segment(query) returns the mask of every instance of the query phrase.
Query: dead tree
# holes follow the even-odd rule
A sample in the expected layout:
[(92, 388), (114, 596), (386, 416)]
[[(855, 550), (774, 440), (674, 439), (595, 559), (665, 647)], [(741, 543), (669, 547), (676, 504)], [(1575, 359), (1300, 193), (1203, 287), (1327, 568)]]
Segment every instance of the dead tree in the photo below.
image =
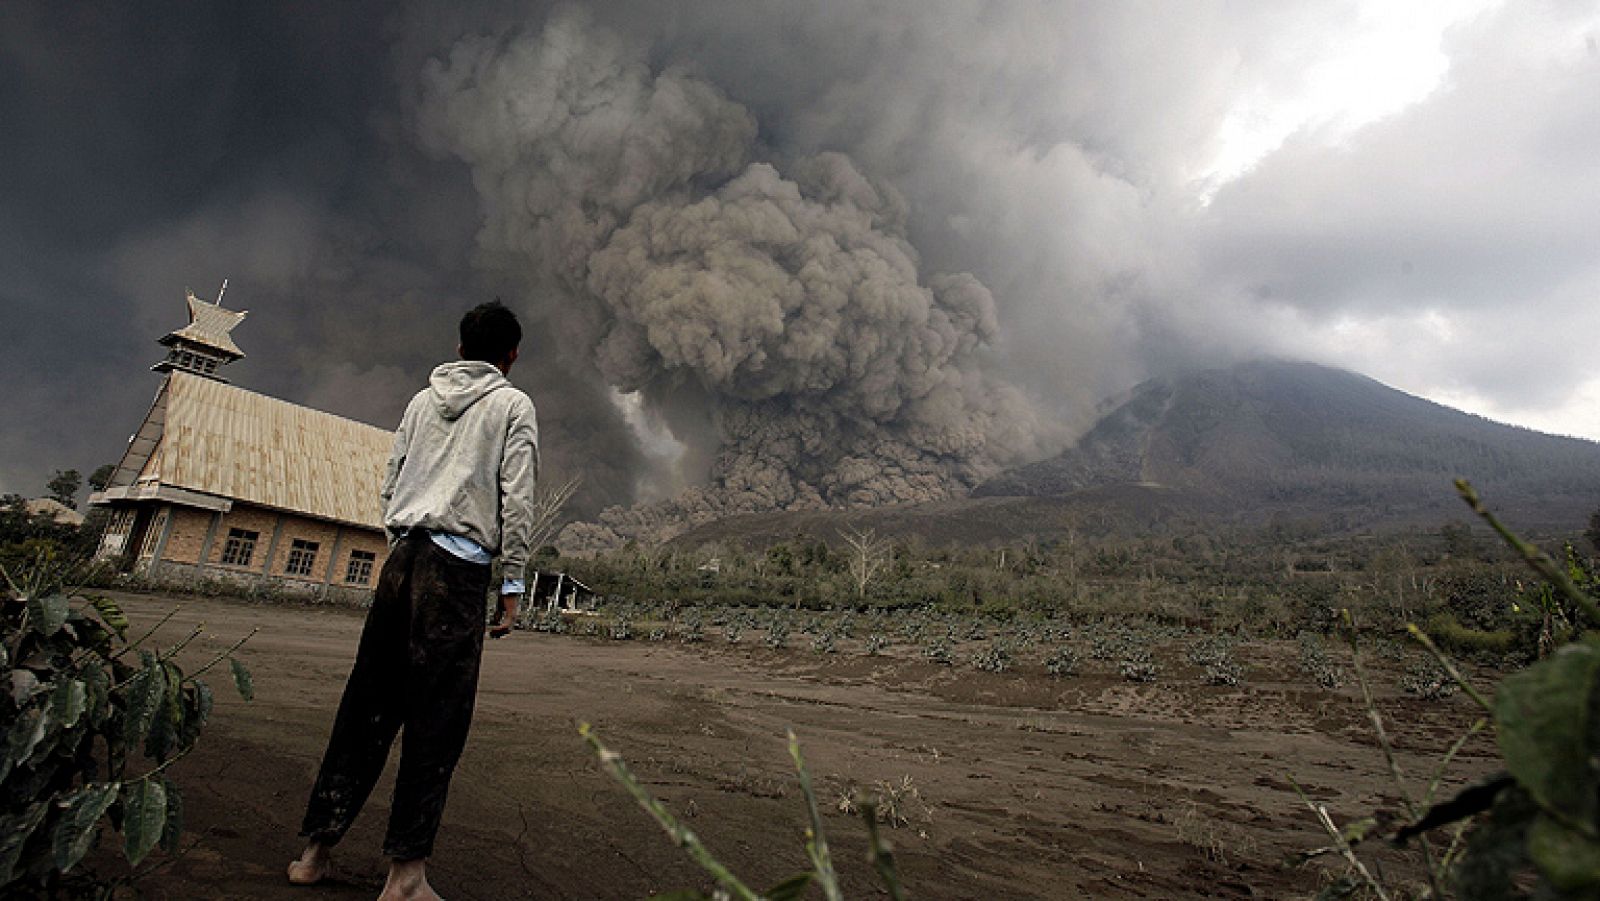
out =
[(877, 537), (873, 529), (862, 530), (854, 527), (840, 530), (840, 535), (850, 550), (849, 570), (856, 587), (858, 597), (864, 597), (867, 587), (888, 561), (890, 548), (889, 541)]
[[(576, 491), (581, 481), (580, 477), (575, 476), (555, 486), (536, 490), (533, 502), (533, 518), (529, 546), (534, 552), (549, 543), (555, 532), (565, 505)], [(533, 594), (538, 582), (534, 581), (519, 601), (515, 622), (525, 629), (529, 625), (534, 611)]]

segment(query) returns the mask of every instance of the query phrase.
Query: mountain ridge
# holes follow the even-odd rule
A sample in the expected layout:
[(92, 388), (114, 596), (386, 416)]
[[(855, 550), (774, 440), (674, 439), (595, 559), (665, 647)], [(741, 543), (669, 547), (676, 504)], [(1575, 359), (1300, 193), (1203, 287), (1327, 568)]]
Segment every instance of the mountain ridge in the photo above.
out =
[(1453, 479), (1467, 477), (1496, 509), (1522, 527), (1576, 533), (1600, 502), (1600, 443), (1500, 423), (1411, 395), (1358, 373), (1303, 361), (1257, 360), (1147, 380), (1102, 406), (1103, 415), (1072, 447), (1054, 457), (1008, 470), (979, 485), (969, 497), (897, 507), (740, 515), (692, 528), (671, 542), (682, 547), (722, 541), (754, 546), (807, 533), (828, 539), (841, 528), (874, 528), (883, 534), (935, 543), (1043, 541), (1067, 535), (1104, 536), (1201, 528), (1254, 528), (1287, 522), (1310, 524), (1330, 534), (1433, 527), (1467, 516), (1453, 489)]

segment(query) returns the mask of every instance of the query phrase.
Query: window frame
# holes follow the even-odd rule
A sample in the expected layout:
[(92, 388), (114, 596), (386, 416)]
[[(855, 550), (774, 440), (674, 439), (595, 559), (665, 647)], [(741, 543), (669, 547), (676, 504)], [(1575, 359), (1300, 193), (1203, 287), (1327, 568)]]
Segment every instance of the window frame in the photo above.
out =
[(347, 563), (344, 584), (365, 586), (370, 585), (376, 562), (376, 552), (352, 549)]
[[(252, 563), (255, 548), (259, 541), (261, 533), (257, 530), (252, 530), (235, 527), (230, 527), (219, 560), (220, 564), (226, 566), (249, 567)], [(230, 560), (230, 554), (234, 559)]]
[(320, 542), (296, 538), (291, 540), (290, 548), (285, 562), (284, 575), (299, 578), (313, 578), (312, 574), (320, 551)]

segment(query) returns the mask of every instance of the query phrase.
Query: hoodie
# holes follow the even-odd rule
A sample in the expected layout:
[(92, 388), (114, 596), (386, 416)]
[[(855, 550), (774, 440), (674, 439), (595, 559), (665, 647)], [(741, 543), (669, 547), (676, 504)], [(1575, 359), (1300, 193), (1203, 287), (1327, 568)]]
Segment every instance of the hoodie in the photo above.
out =
[(430, 376), (429, 385), (412, 398), (397, 429), (381, 492), (385, 526), (392, 537), (414, 528), (466, 537), (500, 559), (505, 580), (523, 580), (532, 534), (534, 500), (539, 464), (535, 407), (526, 394), (514, 387), (494, 365), (477, 361), (460, 361), (437, 366)]

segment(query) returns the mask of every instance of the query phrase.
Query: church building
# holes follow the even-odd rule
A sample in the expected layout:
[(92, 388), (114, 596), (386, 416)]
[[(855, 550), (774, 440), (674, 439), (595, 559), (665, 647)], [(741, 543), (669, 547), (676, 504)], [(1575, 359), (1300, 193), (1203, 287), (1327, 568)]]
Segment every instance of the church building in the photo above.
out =
[(169, 352), (152, 370), (164, 374), (148, 412), (130, 441), (106, 489), (91, 496), (90, 503), (112, 512), (98, 555), (156, 581), (181, 584), (220, 580), (242, 590), (274, 589), (329, 599), (367, 599), (387, 553), (379, 491), (394, 435), (389, 431), (229, 385), (220, 371), (244, 355), (230, 335), (245, 315), (187, 293), (189, 324), (159, 339)]

